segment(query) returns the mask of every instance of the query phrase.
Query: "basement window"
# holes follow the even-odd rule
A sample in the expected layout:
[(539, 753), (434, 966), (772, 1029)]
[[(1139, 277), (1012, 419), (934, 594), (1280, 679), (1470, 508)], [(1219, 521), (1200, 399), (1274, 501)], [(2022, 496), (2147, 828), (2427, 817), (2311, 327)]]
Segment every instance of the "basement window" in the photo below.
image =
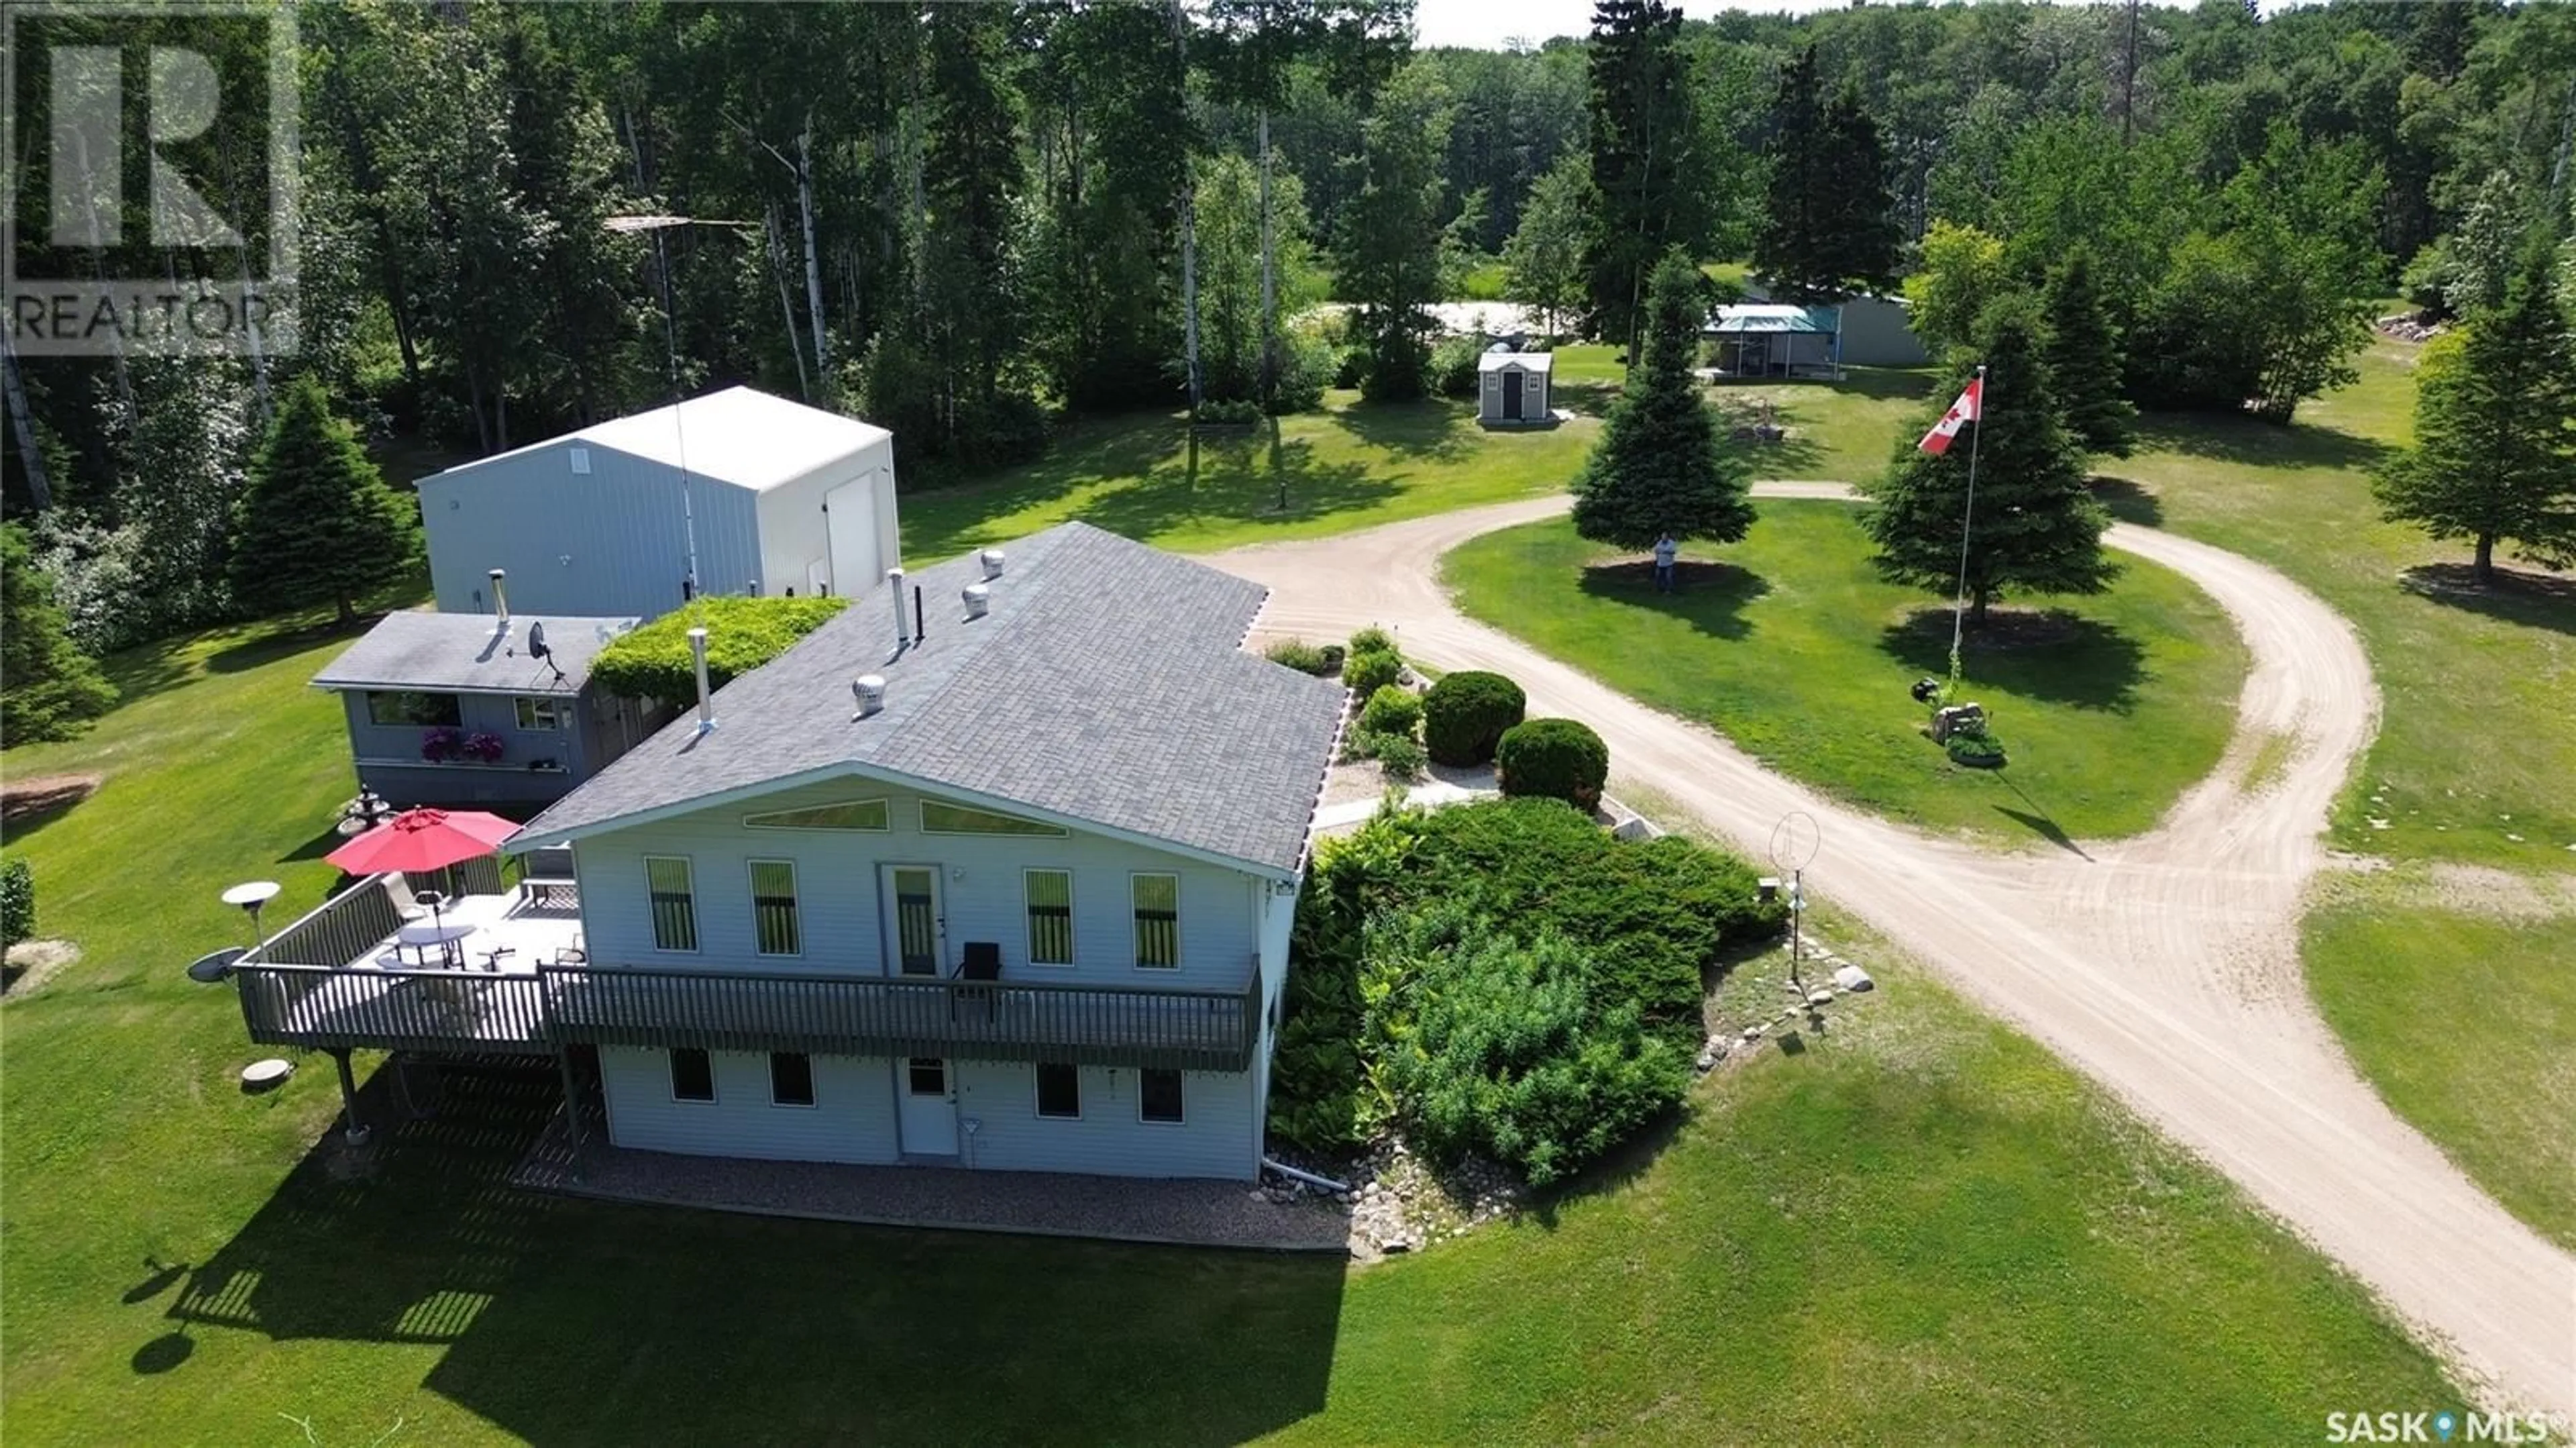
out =
[(711, 1103), (716, 1099), (709, 1052), (699, 1048), (674, 1048), (668, 1052), (672, 1094), (675, 1101)]
[(1078, 1068), (1072, 1064), (1056, 1063), (1039, 1063), (1036, 1067), (1036, 1109), (1039, 1117), (1057, 1119), (1077, 1119), (1081, 1116)]

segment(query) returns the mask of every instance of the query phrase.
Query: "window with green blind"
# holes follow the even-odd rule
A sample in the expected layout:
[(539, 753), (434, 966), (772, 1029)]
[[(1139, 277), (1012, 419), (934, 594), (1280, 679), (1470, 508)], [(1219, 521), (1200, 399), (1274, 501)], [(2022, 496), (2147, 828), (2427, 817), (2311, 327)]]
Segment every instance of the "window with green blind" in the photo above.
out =
[(1074, 963), (1071, 912), (1071, 876), (1069, 871), (1033, 869), (1024, 873), (1028, 930), (1028, 959), (1032, 965), (1070, 965)]
[(750, 863), (752, 902), (757, 948), (760, 955), (801, 955), (801, 935), (794, 863), (782, 860), (755, 860)]
[(684, 857), (645, 857), (655, 949), (666, 951), (694, 952), (698, 947), (691, 862)]
[(1169, 874), (1137, 874), (1132, 877), (1136, 966), (1141, 968), (1176, 969), (1179, 964), (1177, 926), (1178, 876)]

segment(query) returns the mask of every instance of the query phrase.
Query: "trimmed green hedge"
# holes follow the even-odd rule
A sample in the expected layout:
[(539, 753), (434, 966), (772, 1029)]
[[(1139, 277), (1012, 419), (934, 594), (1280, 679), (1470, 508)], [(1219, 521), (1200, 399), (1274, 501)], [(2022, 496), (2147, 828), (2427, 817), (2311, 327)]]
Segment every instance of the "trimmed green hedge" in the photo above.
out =
[(1401, 676), (1403, 667), (1399, 657), (1393, 651), (1354, 651), (1345, 660), (1342, 674), (1345, 684), (1365, 700), (1371, 698), (1382, 688), (1396, 684)]
[(1736, 945), (1777, 935), (1785, 907), (1759, 901), (1757, 871), (1732, 856), (1677, 836), (1627, 843), (1552, 801), (1522, 799), (1380, 814), (1352, 836), (1323, 842), (1295, 919), (1285, 1015), (1274, 1060), (1270, 1130), (1298, 1146), (1323, 1152), (1351, 1148), (1397, 1117), (1419, 1124), (1426, 1108), (1399, 1088), (1387, 1067), (1388, 1034), (1410, 1028), (1387, 1008), (1421, 973), (1385, 947), (1402, 920), (1436, 908), (1464, 910), (1528, 946), (1551, 933), (1588, 951), (1587, 1008), (1600, 1013), (1633, 1007), (1640, 1031), (1687, 1056), (1700, 1042), (1702, 973)]
[(1608, 748), (1595, 731), (1578, 721), (1558, 717), (1527, 720), (1504, 732), (1496, 751), (1499, 790), (1507, 797), (1543, 797), (1563, 800), (1588, 813), (1598, 807), (1609, 764)]
[(34, 936), (36, 925), (36, 893), (30, 866), (24, 858), (17, 858), (0, 865), (0, 952)]
[(695, 700), (696, 688), (687, 631), (700, 626), (707, 628), (710, 688), (720, 688), (733, 679), (767, 663), (849, 605), (846, 597), (770, 597), (710, 596), (625, 634), (602, 649), (592, 662), (591, 677), (615, 696), (653, 698), (670, 704)]
[(1378, 688), (1369, 695), (1359, 717), (1359, 728), (1370, 733), (1398, 735), (1410, 740), (1421, 722), (1422, 706), (1419, 697), (1399, 685), (1389, 684)]
[(1432, 762), (1466, 768), (1490, 762), (1504, 733), (1523, 720), (1527, 697), (1518, 685), (1503, 675), (1468, 669), (1443, 676), (1424, 695), (1424, 740)]

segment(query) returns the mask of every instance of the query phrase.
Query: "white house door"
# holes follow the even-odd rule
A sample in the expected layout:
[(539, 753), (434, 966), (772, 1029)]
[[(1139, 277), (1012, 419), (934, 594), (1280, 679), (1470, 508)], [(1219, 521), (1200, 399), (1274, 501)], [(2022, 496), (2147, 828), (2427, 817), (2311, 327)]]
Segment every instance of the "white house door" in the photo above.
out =
[(902, 1153), (912, 1156), (955, 1156), (959, 1149), (954, 1069), (948, 1060), (933, 1058), (908, 1058), (895, 1061)]
[(926, 865), (888, 865), (884, 872), (885, 917), (890, 923), (888, 944), (889, 974), (920, 977), (937, 977), (945, 974), (946, 950), (939, 867)]
[(876, 495), (882, 476), (875, 471), (836, 488), (825, 499), (832, 593), (853, 598), (867, 592), (892, 564), (879, 556)]

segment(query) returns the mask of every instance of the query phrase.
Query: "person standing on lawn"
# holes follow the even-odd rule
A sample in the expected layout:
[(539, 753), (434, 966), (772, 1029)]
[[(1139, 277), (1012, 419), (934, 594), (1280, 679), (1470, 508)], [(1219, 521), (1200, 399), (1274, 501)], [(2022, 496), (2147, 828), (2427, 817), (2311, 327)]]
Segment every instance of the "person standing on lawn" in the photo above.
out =
[(1677, 543), (1669, 532), (1664, 532), (1653, 545), (1655, 583), (1659, 592), (1676, 592), (1676, 569)]

